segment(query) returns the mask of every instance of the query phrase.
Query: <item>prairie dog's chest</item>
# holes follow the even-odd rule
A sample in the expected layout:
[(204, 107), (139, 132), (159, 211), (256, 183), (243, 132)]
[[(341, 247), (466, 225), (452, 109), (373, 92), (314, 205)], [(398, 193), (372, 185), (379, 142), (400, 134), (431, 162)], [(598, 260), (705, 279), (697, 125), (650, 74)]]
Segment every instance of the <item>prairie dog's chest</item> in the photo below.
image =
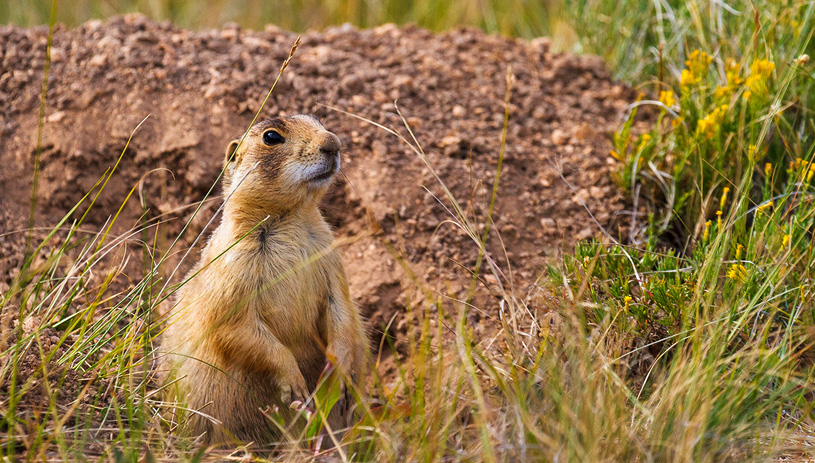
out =
[(317, 320), (327, 307), (330, 288), (330, 270), (326, 256), (330, 251), (332, 236), (327, 230), (311, 230), (301, 228), (293, 230), (287, 229), (261, 232), (253, 241), (238, 249), (230, 261), (230, 266), (236, 269), (237, 284), (242, 287), (251, 309), (279, 336), (288, 337), (310, 335), (317, 324)]

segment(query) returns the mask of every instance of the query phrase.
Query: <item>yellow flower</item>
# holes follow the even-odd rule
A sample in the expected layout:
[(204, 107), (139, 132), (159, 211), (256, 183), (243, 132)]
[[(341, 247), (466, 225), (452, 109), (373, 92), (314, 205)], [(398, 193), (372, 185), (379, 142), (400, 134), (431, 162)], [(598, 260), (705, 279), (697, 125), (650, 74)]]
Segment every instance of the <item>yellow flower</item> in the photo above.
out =
[(744, 81), (739, 75), (739, 64), (733, 59), (731, 58), (727, 60), (725, 68), (726, 84), (717, 87), (714, 93), (714, 97), (718, 99), (729, 97)]
[(773, 207), (773, 201), (769, 201), (760, 205), (756, 208), (756, 212), (762, 212), (769, 208)]
[(694, 75), (701, 76), (705, 75), (713, 58), (706, 53), (697, 49), (692, 51), (689, 55), (686, 61), (686, 66)]
[(775, 69), (775, 65), (773, 62), (766, 60), (757, 60), (750, 65), (750, 76), (747, 77), (746, 84), (750, 91), (745, 92), (745, 98), (749, 99), (752, 94), (765, 95), (768, 93), (768, 88), (767, 83)]
[(815, 174), (815, 162), (810, 162), (797, 157), (795, 161), (791, 161), (790, 166), (790, 170), (796, 170), (801, 169), (801, 176), (806, 182), (810, 182)]
[(729, 108), (729, 105), (721, 105), (708, 114), (703, 118), (697, 121), (697, 134), (702, 135), (706, 138), (712, 138), (723, 121)]
[(631, 296), (625, 296), (624, 299), (624, 311), (627, 312), (628, 312), (630, 302), (634, 300), (633, 299)]
[(782, 239), (782, 245), (783, 247), (787, 247), (789, 243), (791, 238), (790, 234), (785, 234)]
[(650, 134), (646, 133), (645, 133), (641, 135), (640, 141), (638, 147), (638, 149), (640, 152), (651, 139), (652, 138)]
[(722, 212), (723, 211), (719, 210), (716, 212), (717, 218), (717, 224), (718, 230), (722, 231)]
[(746, 269), (743, 265), (734, 263), (732, 264), (727, 272), (727, 277), (734, 280), (742, 282), (746, 280), (749, 275)]
[(681, 86), (687, 87), (698, 84), (707, 74), (709, 66), (713, 58), (706, 53), (697, 49), (690, 53), (686, 62), (686, 69), (681, 70), (680, 79)]
[(742, 253), (744, 249), (744, 246), (740, 244), (737, 244), (737, 247), (735, 255), (735, 260), (740, 260), (741, 258)]
[(765, 175), (766, 177), (770, 177), (772, 173), (772, 164), (768, 162), (769, 163), (765, 163), (764, 170)]
[(773, 62), (766, 60), (756, 60), (750, 67), (752, 77), (753, 76), (759, 76), (764, 79), (766, 79), (770, 77), (776, 66)]
[(749, 161), (750, 160), (754, 160), (755, 158), (756, 149), (756, 145), (751, 143), (748, 147), (747, 153)]
[(727, 199), (727, 196), (730, 190), (730, 188), (726, 186), (723, 189), (722, 195), (720, 199), (720, 209), (724, 209), (725, 204)]
[(743, 79), (739, 76), (738, 72), (739, 64), (733, 59), (731, 58), (727, 60), (725, 69), (725, 73), (728, 86), (737, 86), (743, 83)]
[(680, 77), (680, 84), (685, 87), (688, 87), (696, 84), (700, 82), (701, 78), (695, 76), (691, 71), (687, 69), (682, 69)]
[(715, 132), (716, 125), (710, 121), (708, 117), (704, 117), (706, 118), (700, 119), (697, 123), (697, 133), (702, 134), (707, 138), (712, 138)]
[(727, 85), (723, 86), (719, 86), (715, 89), (714, 96), (717, 99), (721, 99), (729, 97), (733, 89), (731, 86)]
[(668, 107), (672, 107), (676, 103), (675, 96), (673, 91), (661, 91), (659, 94), (659, 101)]
[(798, 157), (793, 161), (791, 161), (791, 169), (796, 169), (801, 167), (806, 164), (805, 163), (802, 159), (803, 158)]
[(621, 158), (618, 152), (614, 150), (611, 150), (610, 153), (611, 156), (615, 159), (619, 161)]
[(704, 241), (708, 241), (710, 232), (711, 222), (709, 219), (705, 224), (705, 228), (703, 238)]

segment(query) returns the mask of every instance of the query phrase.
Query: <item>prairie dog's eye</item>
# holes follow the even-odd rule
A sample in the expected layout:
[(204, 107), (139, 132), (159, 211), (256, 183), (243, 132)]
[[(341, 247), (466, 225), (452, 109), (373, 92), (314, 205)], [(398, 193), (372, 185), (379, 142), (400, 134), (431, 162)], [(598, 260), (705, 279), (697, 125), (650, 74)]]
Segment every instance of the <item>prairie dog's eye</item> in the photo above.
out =
[(281, 134), (274, 130), (269, 130), (263, 134), (263, 141), (266, 145), (271, 146), (283, 143), (285, 139)]

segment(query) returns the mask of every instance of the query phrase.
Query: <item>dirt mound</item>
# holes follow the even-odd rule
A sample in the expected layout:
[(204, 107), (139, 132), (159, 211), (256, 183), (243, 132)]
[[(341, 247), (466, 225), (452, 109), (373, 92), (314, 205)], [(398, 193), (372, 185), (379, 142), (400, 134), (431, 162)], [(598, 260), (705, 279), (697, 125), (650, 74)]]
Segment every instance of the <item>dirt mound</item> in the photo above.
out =
[[(324, 208), (339, 237), (354, 238), (343, 249), (354, 295), (375, 332), (404, 309), (408, 278), (383, 244), (386, 237), (421, 281), (446, 295), (461, 296), (466, 290), (478, 250), (460, 229), (444, 221), (451, 216), (423, 187), (441, 194), (432, 173), (408, 147), (381, 129), (325, 107), (330, 105), (405, 132), (392, 101), (397, 102), (432, 164), (471, 218), (483, 226), (501, 144), (507, 69), (515, 75), (505, 155), (494, 219), (501, 236), (492, 232), (489, 245), (503, 269), (512, 269), (515, 288), (533, 283), (543, 264), (563, 246), (593, 235), (599, 229), (582, 204), (592, 211), (598, 224), (616, 235), (625, 203), (610, 179), (609, 133), (617, 127), (634, 91), (612, 81), (599, 58), (549, 53), (546, 40), (530, 42), (487, 35), (475, 29), (436, 35), (417, 28), (384, 26), (368, 31), (345, 26), (307, 35), (261, 116), (311, 112), (343, 139), (346, 174), (328, 197)], [(133, 15), (55, 32), (44, 130), (37, 226), (53, 225), (113, 165), (133, 129), (149, 115), (133, 139), (113, 179), (89, 218), (91, 224), (102, 225), (144, 173), (161, 168), (147, 176), (140, 194), (151, 218), (163, 214), (175, 219), (162, 230), (176, 234), (193, 209), (182, 207), (200, 200), (216, 179), (227, 143), (243, 132), (273, 81), (296, 36), (271, 26), (261, 33), (229, 27), (195, 33)], [(3, 219), (0, 223), (0, 284), (7, 284), (23, 257), (19, 230), (27, 220), (47, 36), (47, 29), (4, 27), (0, 29), (0, 102), (4, 110), (0, 131)], [(125, 207), (123, 223), (136, 226), (143, 211), (136, 198)], [(213, 200), (184, 239), (189, 243), (218, 207)], [(484, 291), (472, 322), (497, 310)], [(392, 329), (402, 329), (408, 320), (396, 316)]]

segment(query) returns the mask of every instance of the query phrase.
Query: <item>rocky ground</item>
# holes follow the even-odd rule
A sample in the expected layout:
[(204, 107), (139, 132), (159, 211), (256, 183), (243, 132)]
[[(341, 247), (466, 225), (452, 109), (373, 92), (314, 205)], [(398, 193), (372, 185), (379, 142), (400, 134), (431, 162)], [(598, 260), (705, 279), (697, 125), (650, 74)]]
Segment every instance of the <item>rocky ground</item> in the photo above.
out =
[[(577, 241), (600, 234), (600, 226), (613, 236), (627, 236), (626, 201), (613, 183), (610, 133), (618, 127), (636, 92), (612, 80), (599, 57), (551, 53), (546, 39), (528, 41), (492, 36), (476, 30), (460, 30), (438, 35), (413, 27), (385, 26), (370, 30), (343, 27), (303, 35), (301, 45), (260, 116), (311, 112), (340, 137), (345, 145), (343, 176), (326, 199), (324, 209), (338, 236), (350, 240), (342, 247), (353, 293), (377, 342), (385, 324), (397, 339), (413, 321), (405, 315), (406, 305), (427, 298), (417, 285), (453, 298), (465, 296), (478, 248), (450, 219), (438, 181), (410, 147), (380, 128), (327, 107), (336, 107), (408, 134), (394, 108), (395, 99), (432, 166), (474, 222), (483, 227), (500, 151), (508, 68), (514, 75), (505, 156), (488, 249), (520, 296), (533, 284), (547, 262)], [(57, 31), (54, 35), (44, 121), (36, 225), (47, 231), (73, 206), (117, 159), (133, 129), (149, 115), (134, 136), (116, 172), (82, 228), (97, 231), (116, 210), (129, 191), (145, 178), (117, 221), (117, 234), (139, 224), (144, 205), (148, 219), (164, 218), (158, 243), (169, 243), (216, 180), (227, 144), (248, 126), (297, 36), (269, 25), (264, 31), (249, 31), (227, 26), (219, 30), (188, 31), (133, 15)], [(47, 28), (21, 28), (0, 26), (0, 185), (0, 290), (6, 290), (23, 259), (37, 140), (38, 116), (46, 53)], [(479, 290), (470, 320), (477, 331), (488, 331), (499, 307), (493, 296), (499, 281), (486, 277)], [(217, 209), (217, 200), (207, 202), (179, 246), (187, 247)], [(138, 274), (141, 248), (134, 239), (128, 271)], [(399, 260), (416, 276), (413, 283)]]

